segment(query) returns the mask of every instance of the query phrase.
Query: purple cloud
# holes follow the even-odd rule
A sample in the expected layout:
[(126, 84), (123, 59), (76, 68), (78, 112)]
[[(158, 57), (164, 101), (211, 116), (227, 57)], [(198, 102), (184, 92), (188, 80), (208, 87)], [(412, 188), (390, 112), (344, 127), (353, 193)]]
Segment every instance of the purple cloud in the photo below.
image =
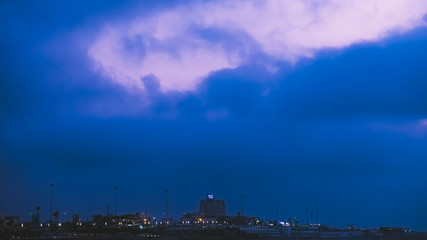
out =
[(88, 49), (88, 55), (95, 62), (96, 70), (113, 81), (129, 88), (145, 91), (145, 86), (141, 79), (147, 76), (153, 76), (158, 80), (160, 91), (164, 92), (175, 91), (192, 91), (205, 78), (214, 72), (225, 69), (233, 69), (251, 61), (252, 56), (262, 54), (273, 60), (263, 63), (269, 72), (273, 73), (278, 70), (270, 62), (281, 61), (294, 63), (303, 58), (311, 58), (319, 50), (327, 48), (343, 48), (358, 43), (379, 41), (393, 34), (402, 33), (426, 24), (422, 17), (427, 13), (427, 2), (423, 0), (399, 0), (307, 1), (292, 0), (288, 1), (269, 0), (265, 1), (216, 1), (187, 3), (175, 8), (158, 12), (148, 16), (134, 16), (118, 21), (111, 20), (96, 36)]

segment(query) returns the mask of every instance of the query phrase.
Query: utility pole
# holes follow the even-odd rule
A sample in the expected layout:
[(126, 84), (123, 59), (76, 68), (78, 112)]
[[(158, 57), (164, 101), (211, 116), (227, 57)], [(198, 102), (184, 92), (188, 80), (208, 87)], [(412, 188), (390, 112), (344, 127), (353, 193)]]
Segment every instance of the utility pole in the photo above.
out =
[(316, 224), (318, 225), (319, 224), (318, 219), (318, 201), (316, 201)]
[(50, 206), (51, 204), (50, 208), (51, 212), (50, 210), (50, 223), (52, 226), (53, 218), (52, 220), (53, 214), (53, 188), (54, 184), (50, 184), (51, 196), (51, 202)]
[(309, 220), (308, 213), (309, 208), (306, 208), (306, 216), (307, 222), (306, 220), (307, 226), (309, 224)]
[(242, 210), (241, 211), (241, 215), (244, 216), (244, 196), (242, 193), (241, 198), (241, 206)]
[(117, 195), (116, 197), (117, 193), (116, 195), (118, 188), (116, 187), (114, 187), (114, 192), (115, 204), (114, 215), (117, 216), (117, 210), (116, 212), (117, 208)]
[(279, 222), (278, 221), (278, 207), (279, 209), (278, 203), (279, 199), (277, 197), (276, 199), (276, 222), (277, 226)]
[(167, 227), (168, 221), (168, 190), (165, 190), (165, 211), (166, 225)]

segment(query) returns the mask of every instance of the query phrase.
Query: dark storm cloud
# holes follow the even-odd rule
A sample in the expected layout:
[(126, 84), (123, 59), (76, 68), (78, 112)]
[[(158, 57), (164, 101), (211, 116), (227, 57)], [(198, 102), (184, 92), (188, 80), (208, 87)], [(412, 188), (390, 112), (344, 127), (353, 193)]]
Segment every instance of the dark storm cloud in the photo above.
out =
[(427, 49), (426, 41), (427, 37), (425, 29), (421, 29), (413, 32), (407, 36), (398, 37), (380, 45), (375, 44), (367, 45), (357, 45), (344, 52), (325, 51), (315, 61), (307, 60), (299, 65), (290, 73), (288, 66), (284, 65), (281, 71), (274, 75), (270, 74), (261, 66), (256, 65), (241, 67), (234, 70), (226, 70), (219, 72), (208, 78), (206, 82), (200, 85), (196, 94), (190, 95), (200, 99), (197, 103), (203, 102), (204, 109), (228, 109), (234, 114), (244, 113), (249, 115), (262, 113), (268, 115), (259, 115), (258, 118), (280, 117), (287, 119), (302, 120), (306, 121), (333, 118), (365, 117), (378, 118), (384, 117), (418, 119), (422, 119), (427, 116), (427, 98), (425, 94), (427, 87), (425, 70), (427, 57), (423, 54)]
[(277, 92), (278, 101), (283, 101), (282, 110), (297, 117), (306, 118), (319, 118), (361, 116), (367, 115), (372, 116), (382, 116), (422, 118), (427, 116), (427, 99), (425, 93), (427, 89), (425, 69), (426, 69), (426, 57), (423, 53), (427, 49), (425, 31), (412, 33), (418, 38), (407, 42), (391, 43), (387, 49), (378, 46), (364, 47), (354, 47), (340, 57), (340, 61), (326, 58), (317, 61), (311, 65), (293, 73), (281, 84), (281, 90)]

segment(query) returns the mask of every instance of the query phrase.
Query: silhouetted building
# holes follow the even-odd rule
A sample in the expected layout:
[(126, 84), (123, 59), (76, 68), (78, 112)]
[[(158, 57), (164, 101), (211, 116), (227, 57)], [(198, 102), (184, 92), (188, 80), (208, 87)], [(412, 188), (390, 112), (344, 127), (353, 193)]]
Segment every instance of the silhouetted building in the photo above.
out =
[(237, 215), (230, 218), (230, 224), (241, 226), (245, 226), (248, 225), (249, 221), (249, 218), (246, 216), (242, 216), (240, 212), (238, 212)]
[(10, 228), (14, 228), (19, 227), (20, 223), (20, 219), (19, 216), (5, 216), (5, 227)]
[(146, 217), (144, 214), (140, 213), (137, 213), (133, 214), (129, 214), (117, 216), (112, 217), (112, 223), (119, 226), (120, 227), (143, 227), (154, 224), (151, 220), (151, 218)]
[(201, 200), (199, 206), (199, 212), (201, 216), (208, 217), (214, 217), (225, 216), (225, 202), (226, 201), (222, 200), (215, 199), (213, 195), (208, 194), (206, 199)]
[(196, 223), (197, 220), (198, 222), (199, 214), (197, 213), (185, 213), (179, 220), (180, 224), (185, 225), (191, 225)]

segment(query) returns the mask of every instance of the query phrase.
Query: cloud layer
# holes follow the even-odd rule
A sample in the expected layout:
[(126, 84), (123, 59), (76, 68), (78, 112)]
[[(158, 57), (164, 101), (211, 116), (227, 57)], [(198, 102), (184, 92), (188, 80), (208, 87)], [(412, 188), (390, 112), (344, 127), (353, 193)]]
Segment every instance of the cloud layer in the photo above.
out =
[[(269, 207), (275, 198), (284, 199), (288, 208), (281, 208), (281, 217), (304, 216), (306, 207), (312, 209), (317, 199), (321, 208), (322, 223), (340, 226), (350, 222), (362, 227), (399, 225), (426, 231), (427, 199), (427, 148), (427, 80), (427, 28), (421, 27), (407, 33), (382, 40), (386, 36), (403, 30), (395, 27), (376, 38), (382, 44), (358, 44), (347, 48), (340, 54), (316, 54), (316, 46), (304, 47), (312, 50), (305, 52), (267, 51), (269, 45), (249, 33), (250, 26), (263, 19), (248, 23), (248, 30), (233, 22), (220, 24), (206, 23), (204, 16), (183, 25), (181, 19), (195, 19), (195, 13), (215, 14), (215, 7), (225, 3), (198, 3), (169, 10), (181, 17), (168, 24), (149, 24), (143, 21), (157, 21), (166, 11), (136, 19), (125, 12), (136, 2), (95, 0), (90, 2), (36, 1), (23, 4), (17, 1), (0, 2), (1, 31), (0, 53), (0, 196), (0, 215), (12, 215), (18, 212), (31, 212), (38, 204), (43, 209), (41, 219), (48, 218), (49, 184), (55, 183), (57, 208), (83, 214), (93, 210), (95, 214), (105, 212), (105, 206), (113, 203), (112, 186), (120, 188), (119, 211), (124, 213), (150, 210), (150, 214), (160, 217), (163, 210), (163, 189), (171, 189), (171, 216), (178, 217), (185, 211), (193, 211), (207, 190), (228, 201), (227, 214), (234, 215), (240, 210), (240, 193), (248, 197), (248, 215), (275, 217), (275, 211)], [(239, 68), (220, 71), (195, 81), (182, 77), (190, 83), (199, 84), (195, 92), (168, 92), (163, 89), (168, 79), (159, 77), (166, 65), (136, 73), (134, 81), (130, 76), (122, 83), (130, 89), (141, 89), (148, 92), (129, 91), (93, 71), (91, 60), (79, 44), (82, 36), (95, 37), (92, 44), (98, 43), (107, 32), (117, 33), (117, 46), (106, 40), (103, 54), (111, 53), (111, 61), (122, 61), (124, 66), (139, 72), (148, 52), (165, 55), (175, 61), (182, 52), (205, 50), (216, 56), (230, 57), (230, 65)], [(278, 64), (282, 69), (271, 76), (266, 70), (274, 70), (274, 61), (292, 62), (315, 55), (317, 59), (285, 71), (291, 64)], [(158, 34), (149, 29), (133, 38), (122, 35), (138, 22), (141, 27), (166, 28)], [(153, 4), (169, 4), (174, 1), (143, 1), (144, 7), (134, 7), (141, 11), (152, 12)], [(235, 2), (223, 9), (251, 4)], [(106, 24), (100, 33), (90, 30), (103, 25), (105, 20)], [(111, 66), (111, 73), (124, 74)], [(422, 5), (406, 1), (409, 7)], [(101, 61), (99, 71), (107, 73)], [(123, 19), (111, 18), (112, 14), (121, 15)], [(194, 11), (184, 16), (184, 8)], [(251, 8), (261, 11), (261, 5)], [(150, 45), (140, 44), (145, 39)], [(292, 43), (303, 45), (303, 40)]]
[[(270, 0), (266, 1), (217, 1), (192, 3), (156, 13), (150, 16), (134, 17), (117, 22), (109, 22), (95, 39), (88, 49), (88, 54), (94, 61), (97, 69), (113, 81), (129, 88), (145, 89), (144, 78), (154, 76), (159, 82), (161, 91), (193, 91), (201, 80), (213, 72), (224, 69), (232, 69), (253, 60), (255, 56), (265, 55), (275, 61), (285, 61), (293, 63), (304, 57), (312, 57), (316, 50), (328, 48), (343, 48), (355, 43), (378, 41), (392, 34), (404, 32), (424, 24), (423, 17), (427, 10), (427, 2), (422, 0), (393, 0), (315, 1), (301, 1), (293, 0), (287, 1)], [(265, 62), (267, 69), (274, 72), (275, 68)]]

